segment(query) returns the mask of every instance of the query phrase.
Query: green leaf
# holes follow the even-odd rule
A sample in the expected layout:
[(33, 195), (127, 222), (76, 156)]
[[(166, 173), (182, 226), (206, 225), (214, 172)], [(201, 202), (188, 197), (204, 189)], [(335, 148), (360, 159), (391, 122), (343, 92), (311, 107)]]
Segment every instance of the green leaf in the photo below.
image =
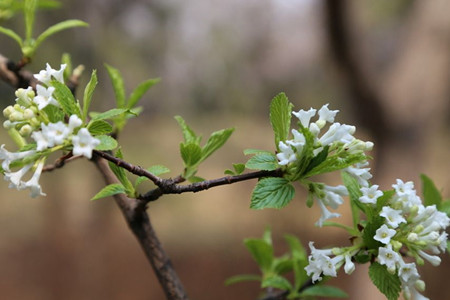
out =
[(440, 207), (439, 206), (442, 201), (442, 196), (438, 189), (436, 187), (432, 180), (427, 176), (425, 174), (421, 174), (420, 176), (422, 183), (423, 196), (424, 200), (424, 204), (425, 206), (436, 205), (436, 207)]
[[(363, 154), (349, 154), (344, 157), (337, 155), (332, 155), (327, 157), (326, 160), (308, 172), (304, 177), (310, 177), (316, 175), (333, 172), (334, 171), (341, 170), (348, 167), (361, 162), (365, 161), (369, 158)], [(303, 157), (303, 152), (302, 155)]]
[(288, 101), (288, 99), (284, 93), (280, 93), (272, 99), (270, 106), (270, 120), (275, 136), (275, 144), (278, 151), (278, 145), (280, 141), (284, 141), (288, 139), (289, 132), (291, 121), (291, 113), (293, 105)]
[(343, 182), (349, 193), (352, 215), (353, 223), (353, 227), (355, 227), (359, 224), (360, 220), (359, 210), (365, 213), (365, 208), (363, 204), (358, 200), (362, 196), (362, 192), (360, 191), (360, 187), (356, 179), (347, 172), (343, 171), (341, 174)]
[(332, 286), (320, 285), (314, 285), (304, 290), (300, 295), (302, 297), (320, 297), (341, 298), (345, 298), (349, 297), (347, 293), (346, 293), (340, 289)]
[(225, 174), (230, 175), (239, 175), (243, 173), (245, 169), (245, 166), (246, 165), (238, 163), (240, 164), (233, 164), (233, 167), (234, 171), (230, 170), (229, 169), (225, 171)]
[(47, 115), (51, 123), (56, 123), (59, 121), (63, 121), (64, 119), (64, 112), (59, 108), (53, 105), (47, 105), (43, 110)]
[(134, 188), (132, 184), (128, 178), (127, 179), (126, 173), (124, 169), (118, 166), (111, 162), (109, 162), (109, 166), (118, 179), (122, 184), (125, 189), (126, 193), (130, 195), (130, 194), (134, 194)]
[(147, 171), (157, 176), (170, 172), (170, 169), (165, 166), (161, 165), (155, 165), (148, 168)]
[(33, 28), (37, 3), (39, 1), (35, 0), (25, 0), (24, 7), (25, 26), (26, 32), (26, 40), (30, 40), (32, 37)]
[(260, 275), (250, 274), (240, 274), (242, 275), (238, 275), (231, 277), (225, 281), (225, 285), (228, 286), (232, 284), (233, 284), (246, 281), (261, 281), (262, 279)]
[(222, 147), (234, 131), (234, 128), (227, 128), (229, 129), (225, 129), (214, 132), (210, 136), (202, 150), (202, 156), (201, 160), (203, 161), (204, 160), (221, 147)]
[(275, 155), (271, 153), (261, 153), (256, 155), (249, 159), (245, 165), (246, 168), (256, 170), (275, 170), (279, 167), (277, 159)]
[(91, 76), (90, 80), (86, 86), (85, 91), (84, 89), (83, 104), (83, 114), (82, 118), (84, 122), (85, 121), (87, 117), (89, 108), (92, 100), (92, 96), (96, 86), (98, 84), (97, 73), (96, 75), (96, 70), (93, 70)]
[(441, 206), (440, 204), (438, 208), (439, 210), (440, 211), (446, 213), (450, 218), (450, 200), (446, 200), (446, 201), (441, 202)]
[(376, 236), (376, 230), (378, 230), (384, 223), (384, 218), (380, 216), (375, 217), (372, 221), (367, 223), (364, 229), (362, 236), (364, 243), (368, 249), (378, 249), (378, 248), (383, 246), (384, 245), (380, 242), (374, 239), (375, 234)]
[(205, 181), (205, 178), (197, 176), (186, 176), (189, 178), (187, 178), (189, 182), (193, 183), (197, 183), (200, 182)]
[(291, 251), (293, 264), (293, 268), (295, 277), (295, 283), (294, 290), (299, 290), (303, 284), (307, 282), (309, 278), (304, 268), (308, 265), (307, 253), (300, 241), (296, 236), (290, 235), (285, 235), (285, 238), (289, 245)]
[(100, 144), (94, 149), (102, 151), (112, 150), (116, 148), (117, 148), (118, 144), (116, 140), (113, 138), (109, 136), (105, 135), (99, 135), (94, 137), (100, 140)]
[(252, 195), (251, 203), (250, 207), (253, 209), (274, 208), (282, 208), (290, 202), (294, 196), (295, 190), (291, 183), (287, 180), (283, 178), (270, 177), (268, 178), (264, 178), (260, 180), (254, 189)]
[(66, 64), (66, 68), (64, 70), (64, 80), (67, 80), (72, 74), (72, 62), (70, 54), (66, 53), (63, 53), (61, 60), (61, 61), (62, 64)]
[(105, 187), (90, 200), (93, 201), (102, 198), (115, 195), (117, 194), (126, 193), (126, 191), (125, 187), (121, 184), (115, 183), (116, 184), (112, 184), (108, 185)]
[(66, 115), (70, 116), (74, 114), (81, 118), (81, 114), (80, 110), (72, 93), (68, 87), (63, 83), (60, 82), (56, 80), (52, 80), (50, 84), (51, 84), (51, 86), (55, 87), (55, 91), (53, 93), (54, 96), (57, 101)]
[(87, 128), (91, 134), (92, 135), (101, 135), (108, 134), (112, 132), (112, 126), (107, 122), (103, 120), (94, 120), (96, 121), (92, 121), (88, 124)]
[(271, 270), (273, 259), (273, 254), (274, 255), (272, 246), (265, 241), (261, 239), (245, 239), (244, 242), (245, 245), (251, 254), (253, 258), (264, 273), (268, 272)]
[(122, 76), (119, 71), (119, 70), (107, 64), (105, 64), (105, 66), (109, 75), (115, 94), (117, 106), (119, 108), (125, 108), (125, 89), (123, 80)]
[(192, 143), (199, 144), (201, 140), (201, 137), (197, 137), (197, 136), (193, 130), (187, 125), (184, 119), (180, 116), (176, 116), (173, 118), (175, 118), (182, 130), (182, 132), (185, 143)]
[(113, 108), (115, 109), (111, 109), (105, 112), (93, 115), (92, 116), (92, 120), (98, 120), (111, 119), (117, 116), (127, 112), (130, 112), (130, 110), (122, 108)]
[(272, 152), (266, 150), (252, 149), (246, 149), (243, 151), (244, 155), (252, 155), (264, 153), (267, 154), (272, 154)]
[(266, 288), (271, 287), (287, 291), (291, 291), (292, 290), (292, 286), (290, 282), (285, 278), (282, 276), (275, 274), (263, 279), (261, 286), (262, 288)]
[(45, 40), (49, 37), (59, 32), (70, 28), (79, 27), (85, 27), (89, 26), (87, 23), (79, 20), (68, 20), (61, 22), (51, 26), (38, 36), (35, 43), (35, 48), (36, 48)]
[(135, 107), (138, 102), (142, 97), (153, 85), (157, 84), (160, 80), (161, 79), (157, 78), (155, 79), (150, 79), (141, 83), (134, 89), (129, 98), (126, 107), (130, 109), (134, 107)]
[[(313, 158), (309, 163), (305, 171), (306, 174), (313, 169), (318, 166), (323, 162), (325, 161), (328, 155), (329, 147), (330, 146), (325, 146), (322, 151)], [(307, 175), (306, 175), (307, 177), (309, 176)]]
[(201, 151), (202, 153), (200, 146), (198, 146), (198, 144), (193, 143), (183, 144), (185, 143), (180, 143), (180, 153), (186, 167), (194, 166), (200, 161), (201, 157)]
[(275, 258), (274, 258), (272, 267), (273, 271), (277, 274), (284, 274), (292, 270), (293, 270), (293, 262), (289, 255), (283, 255), (283, 256)]
[(401, 282), (399, 278), (396, 274), (392, 274), (388, 272), (387, 267), (383, 266), (376, 262), (373, 262), (369, 268), (369, 276), (376, 287), (385, 295), (388, 300), (397, 300), (399, 296), (401, 289)]
[(23, 42), (21, 37), (16, 33), (13, 30), (0, 26), (0, 33), (2, 33), (8, 36), (16, 41), (19, 45), (21, 47), (23, 46)]

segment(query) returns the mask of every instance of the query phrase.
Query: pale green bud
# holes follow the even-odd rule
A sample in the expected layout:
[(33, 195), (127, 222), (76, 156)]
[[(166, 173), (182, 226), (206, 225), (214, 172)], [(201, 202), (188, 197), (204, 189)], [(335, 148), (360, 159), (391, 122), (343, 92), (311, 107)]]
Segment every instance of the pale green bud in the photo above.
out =
[(33, 130), (31, 126), (27, 124), (23, 126), (22, 127), (19, 131), (19, 133), (20, 135), (25, 137), (30, 135)]
[(24, 115), (24, 119), (28, 120), (33, 118), (34, 116), (35, 118), (35, 115), (32, 109), (28, 108), (26, 110), (25, 108), (23, 115)]
[(420, 224), (418, 225), (414, 228), (413, 232), (417, 233), (421, 233), (424, 229), (424, 226)]
[(419, 280), (416, 281), (414, 285), (418, 291), (423, 292), (425, 290), (426, 286), (425, 282), (424, 281), (419, 279)]
[(390, 244), (391, 243), (393, 247), (393, 250), (397, 252), (398, 252), (402, 246), (402, 243), (398, 241), (394, 240), (391, 240)]
[(418, 265), (424, 265), (424, 261), (421, 257), (417, 256), (416, 259), (416, 261)]
[(6, 129), (10, 129), (13, 125), (11, 121), (10, 120), (6, 120), (3, 124), (3, 127)]
[(416, 242), (418, 240), (418, 236), (417, 233), (413, 232), (409, 234), (408, 235), (407, 240), (410, 242)]
[(14, 106), (9, 105), (11, 106), (7, 106), (3, 111), (3, 115), (7, 118), (9, 118), (10, 115), (15, 111), (13, 107)]
[(32, 126), (36, 128), (40, 127), (41, 121), (40, 121), (35, 117), (34, 117), (29, 120), (29, 121)]
[(24, 116), (22, 112), (16, 110), (16, 111), (13, 112), (9, 117), (10, 121), (14, 122), (18, 121), (22, 121), (24, 118)]
[(396, 267), (394, 266), (392, 266), (388, 268), (387, 269), (390, 274), (395, 274), (396, 272)]

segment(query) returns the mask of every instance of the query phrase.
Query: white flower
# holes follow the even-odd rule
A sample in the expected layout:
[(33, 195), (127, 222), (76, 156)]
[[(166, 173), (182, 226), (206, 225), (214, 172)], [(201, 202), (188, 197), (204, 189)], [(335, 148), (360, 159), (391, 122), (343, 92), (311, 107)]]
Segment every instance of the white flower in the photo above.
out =
[(53, 147), (55, 145), (61, 145), (71, 132), (67, 126), (66, 124), (65, 124), (61, 121), (60, 121), (56, 123), (49, 123), (48, 125), (42, 124), (42, 132), (45, 136), (46, 138), (49, 142), (49, 147)]
[(15, 188), (19, 190), (20, 189), (21, 181), (22, 177), (26, 174), (31, 167), (32, 167), (33, 163), (26, 165), (21, 169), (19, 171), (7, 173), (8, 172), (5, 172), (4, 177), (5, 180), (10, 182), (9, 187), (10, 188)]
[(309, 264), (305, 268), (307, 275), (313, 274), (312, 279), (313, 283), (314, 282), (321, 279), (321, 275), (330, 276), (336, 277), (337, 275), (336, 268), (337, 264), (341, 262), (343, 258), (340, 256), (332, 259), (328, 256), (333, 254), (331, 249), (316, 249), (313, 245), (314, 242), (309, 242), (309, 246), (311, 250), (311, 254), (308, 258)]
[(299, 119), (301, 123), (304, 128), (308, 128), (310, 121), (310, 120), (316, 113), (316, 109), (311, 108), (307, 111), (303, 110), (299, 110), (298, 112), (293, 112), (294, 115)]
[(82, 125), (82, 121), (76, 114), (72, 114), (69, 119), (68, 128), (70, 129), (70, 133), (72, 133), (74, 129), (81, 126)]
[(328, 145), (335, 142), (341, 142), (345, 144), (351, 143), (354, 139), (353, 134), (355, 132), (356, 128), (353, 126), (337, 123), (333, 123), (329, 128), (327, 132), (319, 139), (320, 143), (324, 146)]
[(321, 109), (318, 112), (319, 116), (319, 120), (315, 122), (319, 128), (323, 128), (325, 126), (326, 122), (333, 123), (336, 115), (339, 111), (340, 110), (329, 110), (328, 107), (329, 104), (325, 104), (327, 105), (323, 105)]
[(355, 269), (355, 265), (351, 260), (351, 255), (345, 255), (345, 261), (344, 270), (346, 274), (351, 274)]
[(377, 258), (378, 258), (378, 262), (382, 265), (385, 265), (392, 274), (395, 271), (396, 265), (400, 260), (401, 259), (398, 253), (392, 250), (392, 246), (393, 245), (389, 244), (385, 247), (379, 247), (379, 250)]
[(441, 258), (437, 256), (433, 255), (431, 255), (421, 250), (419, 250), (418, 253), (419, 255), (430, 263), (434, 266), (436, 266), (440, 265), (441, 261)]
[(363, 167), (368, 165), (368, 161), (364, 163), (358, 163), (353, 167), (348, 167), (344, 169), (343, 170), (347, 172), (355, 178), (361, 186), (366, 187), (370, 186), (369, 185), (368, 180), (372, 178), (372, 174), (370, 172), (370, 168), (363, 168)]
[(39, 180), (45, 161), (46, 160), (42, 160), (38, 165), (35, 171), (35, 172), (30, 180), (26, 182), (21, 182), (20, 189), (24, 189), (28, 188), (31, 190), (30, 195), (33, 199), (34, 198), (38, 196), (46, 196), (46, 194), (42, 192), (41, 186), (39, 184)]
[(3, 160), (2, 165), (3, 170), (8, 172), (10, 171), (9, 167), (11, 163), (15, 161), (20, 160), (31, 155), (35, 154), (37, 152), (34, 150), (32, 150), (20, 152), (11, 152), (7, 151), (4, 147), (6, 145), (2, 144), (0, 147), (0, 160)]
[(411, 194), (412, 192), (415, 196), (414, 184), (410, 181), (405, 183), (400, 179), (398, 179), (396, 180), (397, 184), (393, 184), (392, 186), (395, 190), (397, 195), (400, 196), (407, 196)]
[(292, 129), (292, 133), (295, 139), (286, 141), (286, 144), (288, 144), (296, 148), (298, 153), (301, 153), (302, 149), (306, 142), (304, 135), (298, 131), (294, 129)]
[(332, 218), (340, 217), (341, 215), (338, 213), (331, 213), (326, 207), (322, 200), (316, 197), (316, 200), (320, 208), (321, 212), (321, 216), (319, 220), (314, 224), (317, 226), (322, 227), (324, 221), (325, 221)]
[(92, 137), (87, 128), (82, 128), (79, 130), (77, 135), (72, 137), (73, 151), (72, 149), (73, 155), (82, 155), (88, 158), (89, 160), (92, 156), (92, 152), (95, 147), (100, 144), (100, 140), (96, 139), (97, 138)]
[(384, 244), (389, 244), (390, 241), (392, 237), (396, 234), (396, 230), (388, 228), (387, 225), (383, 224), (380, 228), (376, 230), (376, 234), (374, 237), (374, 239)]
[(377, 199), (383, 195), (383, 192), (378, 190), (379, 185), (373, 185), (369, 187), (363, 187), (360, 189), (363, 195), (359, 199), (360, 202), (368, 204), (375, 204), (377, 203)]
[(294, 162), (296, 160), (296, 156), (291, 146), (284, 143), (285, 142), (280, 141), (279, 144), (279, 148), (281, 152), (280, 152), (276, 155), (278, 160), (279, 160), (279, 165), (286, 165), (290, 163), (290, 162)]
[(385, 218), (387, 223), (393, 228), (397, 228), (398, 227), (400, 223), (405, 223), (407, 222), (405, 218), (401, 215), (402, 211), (393, 209), (392, 208), (388, 206), (384, 206), (380, 215), (381, 216)]
[(418, 279), (420, 278), (419, 274), (417, 270), (416, 265), (415, 263), (404, 263), (403, 260), (400, 260), (400, 266), (398, 270), (398, 274), (403, 282), (407, 283), (410, 282), (414, 282)]
[(323, 199), (324, 204), (334, 209), (337, 209), (344, 201), (342, 197), (344, 196), (348, 196), (348, 192), (346, 187), (342, 185), (336, 186), (336, 187), (325, 185), (324, 184), (323, 190), (325, 193), (325, 195)]
[(52, 97), (52, 95), (55, 89), (54, 87), (50, 87), (46, 88), (43, 86), (38, 84), (37, 86), (36, 84), (37, 96), (32, 101), (38, 105), (38, 109), (41, 110), (50, 104), (59, 107), (59, 103)]
[(43, 131), (34, 131), (31, 135), (31, 137), (35, 140), (37, 144), (37, 148), (36, 149), (37, 151), (41, 151), (46, 149), (48, 148), (50, 143), (46, 136), (41, 132)]
[(62, 83), (64, 83), (63, 72), (64, 74), (64, 69), (66, 68), (66, 64), (62, 64), (60, 70), (56, 70), (51, 68), (51, 67), (47, 62), (46, 66), (46, 70), (41, 70), (38, 74), (34, 74), (34, 77), (39, 81), (47, 85), (49, 85), (52, 78), (50, 77), (54, 77), (57, 80)]

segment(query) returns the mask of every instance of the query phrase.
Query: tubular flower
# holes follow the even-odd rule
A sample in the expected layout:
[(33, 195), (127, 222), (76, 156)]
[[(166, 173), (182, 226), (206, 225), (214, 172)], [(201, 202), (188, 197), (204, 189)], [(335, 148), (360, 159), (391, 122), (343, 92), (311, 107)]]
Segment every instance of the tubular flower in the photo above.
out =
[(99, 143), (100, 145), (100, 140), (96, 139), (97, 138), (92, 137), (88, 130), (86, 128), (82, 128), (78, 131), (77, 135), (72, 137), (72, 142), (74, 147), (73, 150), (73, 154), (76, 155), (82, 155), (88, 158), (89, 159), (91, 159), (93, 150)]

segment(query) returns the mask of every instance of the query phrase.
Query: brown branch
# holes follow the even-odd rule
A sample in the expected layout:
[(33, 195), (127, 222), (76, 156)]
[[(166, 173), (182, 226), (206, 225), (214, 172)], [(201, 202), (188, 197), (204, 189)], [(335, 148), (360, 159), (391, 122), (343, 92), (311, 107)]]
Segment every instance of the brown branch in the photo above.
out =
[[(120, 208), (125, 219), (129, 227), (137, 238), (153, 269), (163, 289), (168, 300), (179, 300), (188, 299), (183, 286), (177, 274), (174, 269), (168, 256), (164, 250), (151, 224), (148, 214), (144, 209), (139, 209), (142, 207), (137, 199), (128, 198), (125, 194), (119, 194), (114, 196), (115, 201)], [(103, 176), (107, 184), (118, 183), (117, 179), (110, 169), (106, 160), (102, 159), (98, 156), (94, 156), (93, 160), (99, 170)]]
[(55, 161), (53, 164), (51, 164), (44, 166), (43, 171), (44, 172), (49, 172), (59, 168), (62, 168), (65, 164), (65, 163), (73, 161), (73, 160), (81, 158), (83, 156), (73, 156), (72, 152), (70, 152), (57, 159)]
[(30, 72), (22, 69), (22, 66), (19, 64), (17, 64), (0, 54), (0, 79), (11, 86), (15, 88), (26, 88), (29, 86), (35, 88), (37, 81), (33, 76), (34, 75)]
[(199, 192), (213, 187), (235, 183), (237, 182), (266, 177), (280, 177), (284, 174), (281, 169), (279, 169), (268, 171), (263, 170), (239, 175), (227, 176), (215, 179), (203, 181), (186, 185), (177, 184), (183, 181), (181, 177), (165, 179), (159, 177), (138, 166), (133, 165), (121, 159), (101, 151), (94, 150), (94, 155), (102, 157), (120, 167), (121, 167), (138, 176), (143, 176), (148, 178), (159, 187), (145, 194), (140, 196), (139, 199), (144, 201), (142, 204), (144, 205), (149, 202), (156, 200), (164, 194), (179, 194), (187, 192)]

